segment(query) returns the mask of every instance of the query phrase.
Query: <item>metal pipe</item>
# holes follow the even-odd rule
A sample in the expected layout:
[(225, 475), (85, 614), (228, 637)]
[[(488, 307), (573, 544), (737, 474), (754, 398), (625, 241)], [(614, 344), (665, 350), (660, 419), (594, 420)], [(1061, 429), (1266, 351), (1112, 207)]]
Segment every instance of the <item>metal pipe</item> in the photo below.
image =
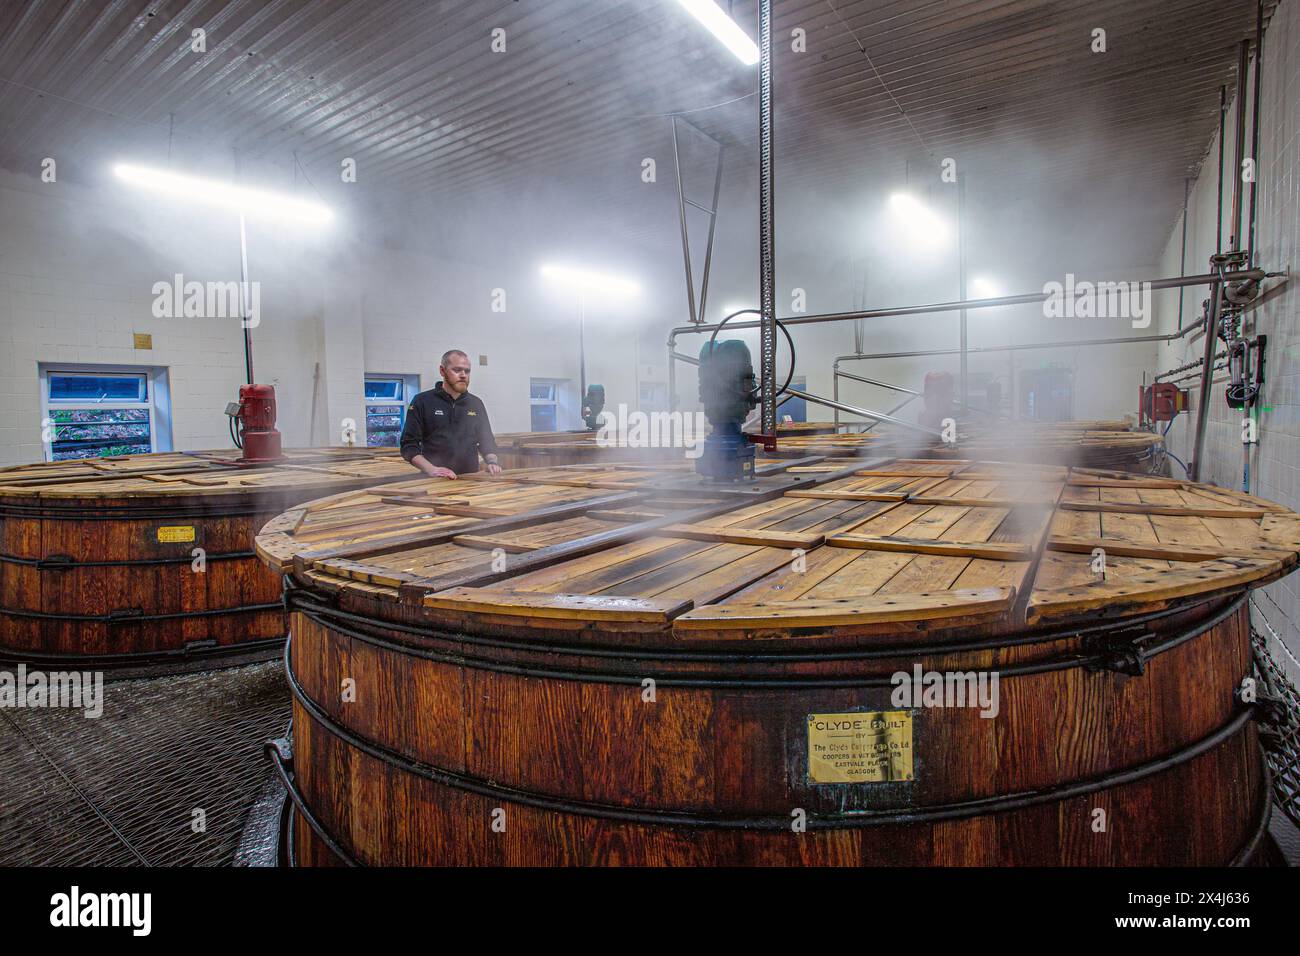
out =
[[(895, 406), (890, 409), (886, 414), (893, 415), (907, 405), (921, 396), (918, 394), (911, 395)], [(879, 419), (873, 419), (868, 422), (862, 424), (874, 425), (879, 423)]]
[[(833, 399), (838, 402), (840, 398), (839, 387), (839, 376), (837, 367), (833, 369), (832, 385), (833, 387)], [(839, 410), (834, 408), (833, 415), (833, 421), (836, 427), (837, 433), (840, 423)]]
[(1249, 233), (1247, 266), (1254, 267), (1256, 236), (1256, 200), (1259, 177), (1260, 102), (1262, 66), (1262, 48), (1264, 29), (1264, 6), (1261, 0), (1257, 4), (1257, 12), (1253, 90), (1252, 125), (1252, 143), (1251, 152), (1252, 172), (1248, 218)]
[(873, 385), (909, 394), (913, 396), (919, 396), (923, 393), (900, 386), (885, 382), (876, 380), (839, 370), (837, 360), (833, 369), (833, 376), (847, 378), (867, 384)]
[[(1180, 264), (1180, 275), (1186, 274), (1187, 224), (1188, 201), (1190, 180), (1185, 178), (1184, 183), (1184, 197), (1182, 223), (1182, 240)], [(1182, 329), (1184, 302), (1184, 292), (1180, 287), (1177, 324), (1177, 328)]]
[[(958, 245), (959, 267), (959, 298), (964, 301), (968, 296), (965, 230), (965, 177), (964, 173), (957, 176), (958, 196)], [(959, 389), (962, 404), (966, 405), (969, 399), (968, 388), (968, 332), (967, 309), (961, 309), (959, 315), (959, 337), (961, 354), (960, 358)]]
[[(1182, 372), (1198, 368), (1203, 364), (1204, 358), (1199, 358), (1193, 361), (1169, 370), (1154, 376), (1153, 382), (1158, 382), (1164, 379)], [(1226, 352), (1220, 351), (1214, 355), (1215, 360), (1226, 357)]]
[(1246, 76), (1248, 65), (1249, 40), (1242, 40), (1239, 46), (1236, 102), (1234, 111), (1235, 165), (1231, 216), (1230, 251), (1238, 251), (1241, 245), (1241, 206), (1243, 183), (1242, 179), (1245, 139), (1245, 120)]
[(884, 422), (936, 437), (942, 437), (940, 432), (890, 415), (828, 399), (789, 387), (788, 393), (805, 400), (843, 411), (860, 415), (876, 422)]
[[(1180, 331), (1160, 335), (1119, 337), (1100, 339), (1030, 343), (1000, 346), (973, 347), (967, 351), (975, 353), (1014, 352), (1015, 351), (1089, 346), (1116, 345), (1144, 342), (1163, 342), (1172, 341), (1186, 336), (1202, 325), (1201, 319)], [(944, 349), (927, 349), (839, 356), (835, 361), (862, 360), (957, 354), (960, 349), (948, 348)]]
[(245, 220), (244, 214), (241, 208), (239, 216), (241, 267), (241, 307), (247, 383), (254, 384), (254, 377), (250, 320), (250, 305), (249, 301), (250, 289), (248, 277), (248, 259)]
[[(942, 435), (939, 431), (926, 428), (917, 424), (894, 418), (889, 414), (846, 404), (833, 399), (828, 399), (790, 387), (785, 390), (787, 395), (799, 398), (841, 411), (857, 414), (874, 422), (883, 421), (936, 436)], [(700, 360), (674, 351), (670, 358), (697, 366)], [(917, 396), (913, 395), (906, 401), (911, 401)]]
[(706, 252), (701, 282), (699, 310), (697, 314), (699, 320), (703, 321), (705, 317), (711, 267), (711, 261), (714, 244), (720, 197), (720, 188), (723, 174), (724, 154), (724, 148), (720, 143), (718, 147), (717, 166), (713, 195), (711, 215), (706, 247)]
[(690, 256), (685, 207), (684, 186), (678, 146), (677, 118), (674, 114), (671, 119), (673, 154), (676, 174), (679, 205), (679, 218), (687, 288), (690, 321), (695, 324), (702, 320), (703, 316), (697, 316)]
[(1210, 403), (1211, 383), (1213, 372), (1213, 356), (1217, 348), (1221, 292), (1220, 284), (1216, 283), (1211, 288), (1211, 304), (1206, 326), (1205, 343), (1196, 417), (1196, 431), (1194, 437), (1193, 452), (1190, 456), (1187, 468), (1189, 480), (1197, 481), (1200, 474), (1206, 436)]
[[(966, 309), (986, 308), (1038, 303), (1052, 297), (1053, 293), (1042, 292), (1019, 295), (953, 302), (934, 303), (915, 306), (791, 317), (779, 320), (787, 326), (897, 316), (917, 315)], [(1153, 291), (1186, 286), (1206, 285), (1219, 282), (1252, 279), (1259, 281), (1269, 276), (1263, 269), (1250, 269), (1220, 274), (1216, 273), (1160, 279), (1139, 283)], [(679, 334), (712, 332), (722, 326), (716, 324), (700, 324), (675, 328), (670, 333), (670, 344)], [(760, 327), (758, 320), (727, 323), (730, 330)], [(968, 351), (978, 352), (982, 349), (973, 348)], [(916, 354), (946, 354), (948, 353), (922, 353)]]
[[(1196, 377), (1202, 374), (1198, 371), (1195, 371), (1182, 374), (1166, 381), (1170, 384), (1176, 384)], [(1216, 362), (1213, 367), (1212, 371), (1217, 372), (1227, 368), (1227, 362)], [(1229, 379), (1214, 379), (1212, 384), (1218, 384)]]
[(585, 359), (585, 295), (580, 286), (579, 293), (580, 359), (580, 388), (579, 405), (580, 409), (586, 400), (587, 394)]
[(1218, 184), (1215, 254), (1221, 252), (1223, 247), (1222, 227), (1223, 219), (1223, 194), (1225, 143), (1226, 130), (1225, 126), (1226, 110), (1226, 85), (1220, 85), (1220, 102), (1218, 152)]
[(759, 68), (759, 275), (760, 340), (761, 430), (774, 448), (776, 433), (776, 344), (774, 181), (773, 154), (773, 69), (772, 0), (758, 0), (760, 61)]
[(669, 383), (668, 412), (676, 411), (677, 402), (676, 387), (676, 368), (675, 351), (671, 343), (668, 345), (668, 369)]

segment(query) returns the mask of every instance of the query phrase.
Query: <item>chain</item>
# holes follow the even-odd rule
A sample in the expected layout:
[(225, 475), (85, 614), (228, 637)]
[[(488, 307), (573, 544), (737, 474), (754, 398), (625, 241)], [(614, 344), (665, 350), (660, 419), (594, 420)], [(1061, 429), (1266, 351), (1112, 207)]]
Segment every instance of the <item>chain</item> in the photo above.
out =
[[(1260, 734), (1273, 780), (1274, 800), (1291, 821), (1300, 827), (1300, 693), (1270, 652), (1267, 639), (1251, 622), (1251, 635), (1256, 676), (1263, 689), (1259, 696), (1261, 702), (1270, 705), (1261, 711), (1265, 715), (1260, 724)], [(1259, 612), (1258, 616), (1267, 631), (1293, 662), (1300, 664), (1277, 632)], [(1252, 599), (1252, 609), (1259, 610)]]

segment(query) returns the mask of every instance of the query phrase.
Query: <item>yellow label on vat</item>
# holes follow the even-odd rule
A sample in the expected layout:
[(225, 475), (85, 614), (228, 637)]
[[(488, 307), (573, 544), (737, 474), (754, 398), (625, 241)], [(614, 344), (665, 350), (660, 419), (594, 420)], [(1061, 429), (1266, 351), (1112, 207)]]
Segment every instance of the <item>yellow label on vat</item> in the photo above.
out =
[(162, 543), (187, 543), (195, 541), (196, 535), (195, 526), (162, 526), (157, 529), (157, 542)]
[(814, 714), (808, 715), (808, 774), (811, 783), (870, 783), (913, 780), (913, 758), (912, 745), (913, 717), (908, 711), (884, 711)]

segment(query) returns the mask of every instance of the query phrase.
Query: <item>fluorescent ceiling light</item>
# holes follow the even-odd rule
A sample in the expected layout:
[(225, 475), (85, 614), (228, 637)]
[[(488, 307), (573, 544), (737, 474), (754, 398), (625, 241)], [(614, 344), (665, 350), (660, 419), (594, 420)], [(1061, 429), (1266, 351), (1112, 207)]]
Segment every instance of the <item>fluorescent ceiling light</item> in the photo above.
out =
[(636, 296), (641, 288), (636, 282), (618, 277), (566, 266), (549, 264), (541, 267), (541, 273), (545, 278), (590, 290), (629, 296)]
[(751, 66), (759, 62), (760, 53), (756, 44), (713, 0), (678, 0), (681, 6), (689, 12), (739, 59), (744, 65)]
[(126, 182), (189, 201), (235, 209), (252, 216), (285, 219), (314, 224), (325, 224), (333, 218), (332, 210), (322, 204), (263, 191), (235, 186), (225, 182), (184, 175), (167, 170), (120, 163), (113, 167), (114, 174)]
[(948, 240), (949, 230), (947, 223), (924, 204), (911, 195), (904, 193), (896, 193), (890, 196), (890, 206), (895, 222), (916, 246), (927, 247), (939, 247)]

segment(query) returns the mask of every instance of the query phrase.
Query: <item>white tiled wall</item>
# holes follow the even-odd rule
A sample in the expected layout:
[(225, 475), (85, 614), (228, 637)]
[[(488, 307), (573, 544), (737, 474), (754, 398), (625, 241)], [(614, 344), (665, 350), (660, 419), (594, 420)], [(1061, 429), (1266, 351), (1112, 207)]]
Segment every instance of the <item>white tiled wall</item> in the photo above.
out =
[[(1280, 3), (1265, 34), (1261, 94), (1257, 250), (1257, 263), (1270, 271), (1294, 270), (1300, 241), (1300, 45), (1300, 4)], [(1250, 455), (1249, 492), (1300, 510), (1300, 381), (1300, 280), (1293, 278), (1280, 291), (1247, 314), (1245, 335), (1268, 335), (1266, 382), (1259, 415), (1259, 442)], [(1201, 480), (1243, 490), (1242, 414), (1226, 405), (1222, 383), (1214, 386)], [(1208, 258), (1215, 245), (1218, 137), (1216, 132), (1189, 201), (1187, 270), (1189, 274), (1209, 272)], [(1256, 593), (1257, 608), (1300, 657), (1300, 582), (1294, 574)], [(1192, 414), (1179, 417), (1168, 434), (1169, 449), (1185, 461), (1191, 453), (1198, 378), (1179, 384), (1191, 392)], [(1160, 371), (1201, 358), (1204, 339), (1161, 347)], [(1226, 122), (1226, 166), (1223, 202), (1225, 248), (1229, 229), (1234, 146), (1232, 103)], [(1159, 322), (1164, 333), (1177, 328), (1178, 295), (1164, 292), (1158, 296)], [(1164, 257), (1165, 267), (1177, 275), (1182, 239), (1182, 218), (1174, 224)], [(1200, 315), (1205, 286), (1185, 291), (1184, 322), (1192, 322)], [(1248, 207), (1249, 191), (1244, 192), (1243, 211)], [(1251, 130), (1247, 116), (1247, 155)]]

